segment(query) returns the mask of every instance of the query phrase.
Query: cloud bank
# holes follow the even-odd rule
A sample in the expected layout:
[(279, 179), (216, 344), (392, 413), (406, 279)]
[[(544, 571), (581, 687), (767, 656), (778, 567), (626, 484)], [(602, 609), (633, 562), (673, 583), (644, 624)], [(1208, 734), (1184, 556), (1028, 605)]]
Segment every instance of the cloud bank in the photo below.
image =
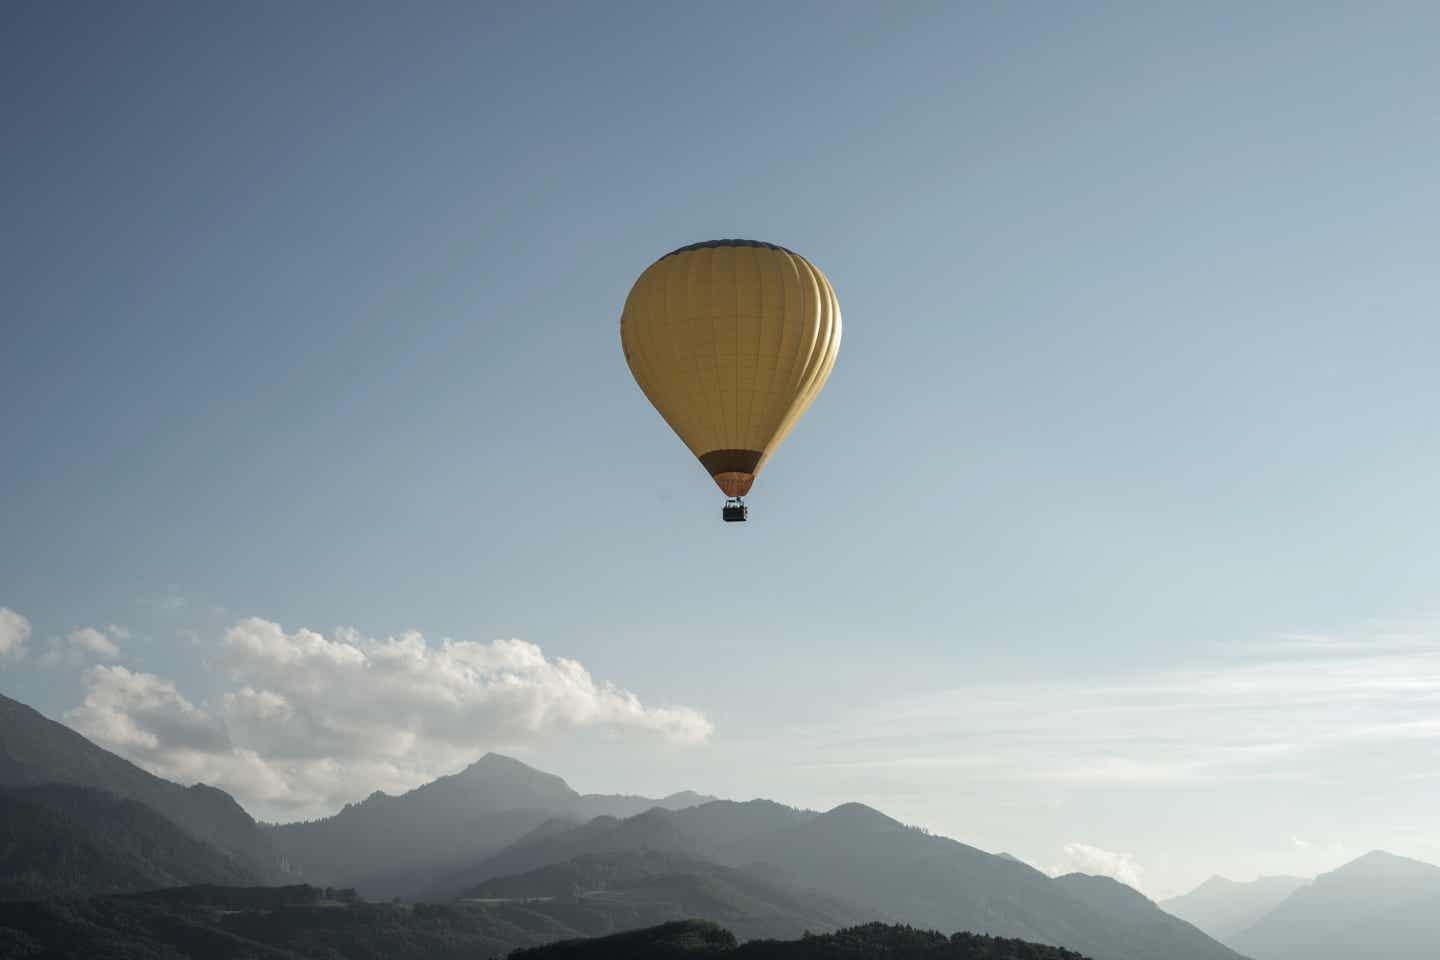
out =
[(595, 726), (687, 745), (708, 739), (713, 725), (690, 707), (647, 707), (632, 693), (597, 680), (576, 660), (547, 657), (537, 645), (519, 640), (429, 642), (418, 632), (371, 640), (348, 628), (327, 636), (304, 628), (289, 633), (273, 622), (251, 617), (226, 630), (215, 666), (229, 686), (214, 703), (193, 703), (163, 677), (102, 664), (86, 672), (87, 696), (65, 719), (82, 734), (163, 776), (184, 782), (205, 781), (234, 793), (248, 809), (283, 818), (324, 815), (377, 789), (401, 791), (467, 764), (491, 747), (519, 747), (550, 735)]
[(1142, 880), (1143, 870), (1132, 854), (1112, 851), (1084, 843), (1072, 842), (1063, 847), (1064, 860), (1047, 871), (1053, 877), (1075, 872), (1099, 876), (1107, 876), (1143, 892)]
[(7, 607), (0, 607), (0, 659), (10, 658), (19, 659), (26, 654), (26, 644), (31, 632), (31, 626), (27, 618)]
[(40, 656), (40, 666), (53, 667), (63, 664), (78, 666), (90, 660), (117, 660), (122, 657), (118, 641), (130, 639), (131, 633), (125, 628), (111, 624), (102, 630), (92, 627), (85, 627), (75, 630), (63, 637), (50, 637), (47, 651)]

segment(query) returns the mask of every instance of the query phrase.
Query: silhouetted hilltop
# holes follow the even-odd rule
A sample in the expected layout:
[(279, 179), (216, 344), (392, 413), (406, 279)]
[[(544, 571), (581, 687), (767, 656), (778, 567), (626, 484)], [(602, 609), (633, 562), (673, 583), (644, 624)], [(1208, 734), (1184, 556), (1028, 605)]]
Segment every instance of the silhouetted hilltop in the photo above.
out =
[(590, 958), (612, 958), (618, 960), (643, 960), (667, 958), (700, 957), (734, 952), (738, 942), (731, 932), (710, 921), (684, 920), (598, 938), (562, 941), (542, 947), (517, 950), (510, 955), (510, 960), (586, 960)]
[(588, 941), (567, 941), (542, 947), (519, 950), (511, 954), (511, 960), (667, 960), (696, 957), (724, 957), (728, 960), (888, 960), (1086, 960), (1081, 955), (1068, 950), (1015, 940), (959, 932), (951, 936), (910, 927), (874, 923), (821, 935), (810, 935), (792, 941), (758, 940), (739, 945), (728, 931), (713, 923), (690, 920)]

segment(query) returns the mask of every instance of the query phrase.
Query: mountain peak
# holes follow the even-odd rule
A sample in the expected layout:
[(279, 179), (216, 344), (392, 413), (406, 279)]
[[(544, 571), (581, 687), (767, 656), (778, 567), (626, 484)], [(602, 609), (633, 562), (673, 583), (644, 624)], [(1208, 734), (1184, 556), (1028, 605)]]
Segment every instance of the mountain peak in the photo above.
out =
[(676, 818), (674, 812), (660, 807), (653, 807), (634, 816), (622, 821), (628, 830), (639, 835), (654, 834), (657, 830), (668, 834), (674, 831)]
[(1420, 862), (1378, 849), (1374, 849), (1355, 859), (1351, 864), (1378, 864), (1406, 862), (1411, 863)]
[(1111, 876), (1073, 872), (1056, 878), (1055, 882), (1066, 889), (1069, 893), (1096, 909), (1112, 916), (1151, 917), (1155, 904), (1141, 892)]
[(1369, 852), (1319, 877), (1317, 881), (1341, 879), (1366, 879), (1386, 877), (1401, 877), (1424, 876), (1440, 878), (1440, 868), (1432, 864), (1376, 849)]
[(901, 823), (873, 808), (858, 802), (848, 802), (835, 807), (818, 818), (816, 822), (821, 822), (841, 824), (850, 829), (860, 828), (865, 829), (892, 828), (903, 827)]
[(476, 760), (458, 773), (479, 773), (486, 770), (534, 770), (534, 768), (502, 753), (486, 753), (480, 760)]
[(492, 752), (488, 752), (469, 765), (460, 772), (465, 773), (491, 771), (523, 771), (532, 773), (541, 772), (515, 758)]
[(1211, 876), (1191, 891), (1191, 893), (1214, 892), (1229, 890), (1241, 885), (1235, 881), (1217, 874)]
[(408, 792), (404, 797), (450, 798), (446, 801), (474, 807), (473, 813), (483, 810), (542, 808), (559, 810), (568, 808), (579, 797), (563, 779), (530, 766), (514, 758), (490, 752), (455, 773), (439, 777)]
[(1231, 941), (1236, 949), (1251, 956), (1273, 958), (1313, 958), (1317, 960), (1357, 957), (1415, 958), (1436, 956), (1435, 945), (1440, 934), (1435, 908), (1440, 902), (1440, 867), (1375, 849), (1302, 886)]

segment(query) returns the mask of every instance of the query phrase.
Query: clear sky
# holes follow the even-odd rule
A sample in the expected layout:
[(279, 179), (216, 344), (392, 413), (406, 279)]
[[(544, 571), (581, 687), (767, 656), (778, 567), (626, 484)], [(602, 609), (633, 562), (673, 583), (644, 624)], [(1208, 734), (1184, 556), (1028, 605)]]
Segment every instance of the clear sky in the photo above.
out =
[[(1115, 872), (1155, 896), (1177, 892), (1213, 874), (1315, 873), (1375, 847), (1440, 861), (1440, 436), (1436, 418), (1440, 233), (1440, 9), (1433, 4), (635, 4), (89, 3), (8, 3), (0, 32), (0, 606), (0, 688), (163, 774), (219, 783), (266, 819), (322, 815), (379, 787), (398, 791), (499, 748), (595, 792), (698, 790), (823, 808), (848, 799), (1043, 867)], [(830, 384), (755, 485), (750, 524), (721, 524), (719, 493), (632, 383), (619, 346), (618, 316), (630, 284), (653, 259), (682, 244), (732, 235), (784, 243), (827, 271), (845, 312), (845, 340)]]

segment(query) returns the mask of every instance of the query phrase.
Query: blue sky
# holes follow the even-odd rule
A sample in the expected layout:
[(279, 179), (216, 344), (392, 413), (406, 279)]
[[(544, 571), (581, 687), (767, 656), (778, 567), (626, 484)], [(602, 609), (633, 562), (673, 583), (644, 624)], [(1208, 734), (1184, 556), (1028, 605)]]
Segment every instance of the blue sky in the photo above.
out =
[[(374, 5), (12, 4), (3, 35), (0, 423), (0, 601), (27, 625), (0, 664), (0, 688), (167, 773), (219, 777), (259, 815), (283, 817), (432, 775), (471, 752), (502, 746), (586, 789), (664, 792), (685, 787), (813, 805), (857, 798), (972, 843), (1057, 866), (1080, 845), (1140, 864), (1148, 892), (1171, 892), (1210, 873), (1315, 872), (1375, 846), (1440, 857), (1440, 783), (1423, 773), (1440, 755), (1435, 536), (1440, 469), (1434, 400), (1439, 63), (1434, 6), (1047, 4)], [(744, 528), (718, 522), (719, 494), (635, 388), (618, 345), (618, 315), (629, 285), (651, 260), (684, 243), (727, 235), (771, 240), (803, 253), (827, 271), (844, 308), (845, 342), (829, 386), (758, 481)], [(232, 713), (242, 689), (302, 698), (241, 654), (282, 658), (304, 627), (355, 649), (410, 631), (478, 646), (514, 637), (636, 696), (642, 713), (589, 701), (564, 723), (517, 724), (493, 711), (418, 767), (323, 755), (338, 779), (281, 803), (245, 794), (242, 767), (188, 766), (138, 718), (191, 708), (228, 752), (264, 766), (271, 744)], [(1089, 711), (1137, 697), (1135, 722)], [(651, 710), (687, 709), (680, 738)], [(334, 703), (302, 705), (322, 724)]]

